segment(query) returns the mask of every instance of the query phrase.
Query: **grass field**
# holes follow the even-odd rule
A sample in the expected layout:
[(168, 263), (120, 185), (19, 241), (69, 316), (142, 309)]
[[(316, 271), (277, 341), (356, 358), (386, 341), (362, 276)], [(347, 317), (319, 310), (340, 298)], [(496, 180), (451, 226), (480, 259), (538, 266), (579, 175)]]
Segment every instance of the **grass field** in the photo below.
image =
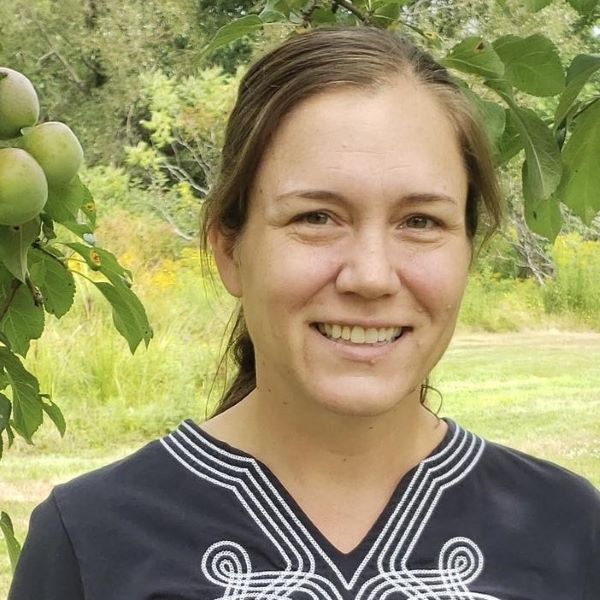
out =
[[(600, 488), (600, 333), (541, 332), (493, 334), (458, 334), (431, 380), (444, 396), (441, 414), (449, 416), (468, 428), (485, 437), (558, 463), (585, 476)], [(126, 455), (153, 437), (163, 435), (174, 421), (172, 414), (166, 415), (162, 424), (151, 418), (152, 428), (145, 424), (143, 414), (131, 414), (129, 429), (107, 437), (104, 444), (90, 442), (89, 428), (74, 427), (65, 440), (61, 440), (49, 425), (45, 426), (35, 448), (17, 442), (0, 463), (0, 508), (11, 514), (19, 540), (24, 538), (31, 509), (48, 494), (52, 486)], [(96, 407), (87, 406), (76, 422), (80, 423), (87, 419), (91, 426), (109, 432), (115, 409), (113, 405)], [(0, 545), (0, 599), (6, 596), (10, 579), (10, 569), (4, 547)], [(203, 406), (191, 399), (188, 406), (192, 407), (190, 416), (200, 421), (204, 412)], [(164, 399), (154, 398), (148, 401), (151, 410), (159, 411)], [(437, 395), (431, 394), (431, 404), (436, 409)]]

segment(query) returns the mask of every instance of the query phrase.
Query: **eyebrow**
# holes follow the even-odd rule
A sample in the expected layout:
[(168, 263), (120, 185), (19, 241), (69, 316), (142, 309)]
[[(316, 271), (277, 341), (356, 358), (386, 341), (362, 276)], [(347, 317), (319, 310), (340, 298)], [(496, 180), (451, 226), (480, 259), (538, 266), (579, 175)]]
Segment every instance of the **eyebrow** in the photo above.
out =
[[(348, 202), (348, 199), (342, 194), (328, 190), (310, 189), (302, 189), (298, 190), (294, 190), (280, 194), (275, 197), (276, 201), (284, 200), (295, 197), (300, 198), (322, 200), (328, 200), (343, 204)], [(451, 196), (441, 193), (417, 192), (404, 195), (399, 198), (399, 202), (405, 205), (419, 205), (434, 202), (440, 202), (449, 203), (457, 205), (457, 200)]]

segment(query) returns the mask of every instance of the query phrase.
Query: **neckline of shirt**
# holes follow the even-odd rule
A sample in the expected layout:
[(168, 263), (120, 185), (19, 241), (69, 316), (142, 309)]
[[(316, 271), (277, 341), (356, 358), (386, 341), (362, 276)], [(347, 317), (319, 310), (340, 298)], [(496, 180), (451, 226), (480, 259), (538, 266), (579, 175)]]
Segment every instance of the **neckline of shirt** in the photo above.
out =
[(323, 560), (346, 589), (351, 589), (365, 573), (365, 569), (377, 555), (377, 561), (393, 569), (397, 561), (407, 560), (445, 490), (462, 480), (478, 461), (483, 449), (483, 441), (447, 418), (448, 429), (441, 443), (402, 478), (383, 510), (361, 542), (347, 554), (337, 549), (314, 524), (267, 466), (253, 456), (212, 436), (200, 428), (191, 418), (182, 422), (176, 430), (161, 440), (162, 445), (178, 462), (200, 479), (233, 493), (253, 521), (278, 549), (286, 564), (285, 570), (303, 571), (317, 560)]

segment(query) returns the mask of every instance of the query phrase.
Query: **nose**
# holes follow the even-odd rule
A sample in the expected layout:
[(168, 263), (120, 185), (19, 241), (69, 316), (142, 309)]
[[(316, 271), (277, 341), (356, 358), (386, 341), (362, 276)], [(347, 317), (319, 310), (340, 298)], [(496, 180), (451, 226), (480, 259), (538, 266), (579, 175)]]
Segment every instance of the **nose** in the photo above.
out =
[(340, 293), (354, 293), (366, 298), (372, 299), (397, 293), (401, 286), (401, 279), (389, 247), (390, 245), (385, 233), (379, 229), (356, 237), (349, 243), (342, 261), (342, 265), (336, 280), (336, 287)]

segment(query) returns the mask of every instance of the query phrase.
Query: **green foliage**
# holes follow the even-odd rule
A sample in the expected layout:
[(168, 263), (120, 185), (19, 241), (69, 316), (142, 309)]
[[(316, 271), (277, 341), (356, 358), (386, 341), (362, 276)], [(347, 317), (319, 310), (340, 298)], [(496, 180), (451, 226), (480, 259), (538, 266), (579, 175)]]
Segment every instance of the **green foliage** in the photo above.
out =
[(580, 316), (585, 321), (597, 329), (600, 325), (600, 241), (584, 241), (579, 234), (570, 234), (557, 239), (552, 251), (557, 270), (556, 277), (544, 287), (543, 294), (545, 310), (550, 314), (558, 314), (570, 311)]
[(600, 172), (598, 165), (600, 154), (600, 98), (592, 102), (583, 112), (577, 120), (572, 134), (563, 150), (563, 158), (568, 176), (564, 178), (558, 193), (559, 198), (582, 219), (584, 223), (589, 225), (600, 210)]
[(141, 93), (148, 110), (149, 118), (140, 123), (148, 135), (148, 140), (126, 148), (127, 166), (132, 176), (128, 183), (139, 189), (143, 188), (152, 191), (143, 210), (150, 210), (168, 221), (184, 239), (191, 239), (198, 230), (197, 216), (200, 202), (206, 195), (223, 140), (226, 117), (234, 103), (239, 76), (231, 76), (216, 68), (208, 68), (191, 77), (181, 80), (158, 72), (150, 73), (144, 78)]
[[(498, 36), (491, 43), (482, 35), (466, 35), (439, 57), (445, 41), (437, 34), (433, 35), (418, 24), (418, 9), (410, 2), (370, 2), (334, 3), (328, 9), (338, 23), (342, 14), (350, 15), (358, 24), (376, 25), (394, 30), (404, 27), (419, 34), (441, 62), (450, 69), (465, 73), (471, 78), (467, 94), (475, 103), (488, 123), (487, 128), (495, 147), (495, 157), (499, 165), (507, 163), (524, 148), (525, 156), (522, 166), (522, 190), (527, 225), (535, 232), (551, 240), (555, 239), (563, 226), (559, 200), (563, 201), (588, 223), (600, 209), (588, 193), (581, 198), (582, 191), (594, 189), (595, 177), (589, 157), (597, 156), (596, 129), (600, 114), (594, 110), (570, 114), (586, 83), (596, 70), (598, 56), (580, 55), (574, 59), (566, 77), (557, 45), (550, 38), (540, 33), (523, 36), (512, 33)], [(204, 56), (248, 33), (263, 29), (269, 21), (286, 22), (291, 27), (317, 27), (325, 23), (322, 17), (314, 20), (315, 11), (328, 11), (327, 6), (319, 1), (308, 5), (278, 0), (269, 0), (258, 5), (255, 14), (249, 14), (231, 22), (220, 29), (206, 48)], [(556, 113), (554, 128), (548, 126), (548, 106), (538, 101), (537, 106), (521, 97), (522, 93), (552, 99), (551, 111)], [(535, 13), (549, 6), (547, 1), (527, 1), (520, 6)], [(580, 13), (589, 14), (597, 2), (570, 2)], [(505, 117), (499, 105), (489, 100), (490, 91), (509, 108)], [(571, 140), (561, 155), (562, 144), (571, 132)], [(501, 3), (507, 12), (514, 10), (506, 3)], [(586, 121), (581, 128), (575, 127), (578, 120)], [(562, 195), (554, 195), (560, 183)], [(563, 172), (563, 162), (572, 166)]]
[[(65, 315), (73, 304), (75, 285), (69, 264), (73, 251), (85, 261), (95, 276), (78, 273), (91, 281), (111, 304), (116, 329), (127, 339), (132, 354), (141, 341), (149, 343), (152, 333), (144, 308), (132, 289), (131, 273), (122, 267), (111, 253), (99, 247), (93, 235), (96, 223), (95, 205), (89, 191), (77, 177), (83, 154), (78, 140), (67, 126), (57, 122), (21, 129), (21, 135), (6, 141), (2, 153), (15, 153), (24, 156), (36, 166), (44, 185), (44, 202), (19, 215), (12, 205), (21, 201), (18, 193), (10, 195), (11, 188), (21, 189), (21, 179), (27, 179), (30, 173), (14, 169), (0, 173), (4, 187), (3, 224), (0, 228), (0, 390), (8, 392), (0, 395), (0, 459), (3, 451), (5, 433), (10, 448), (16, 434), (32, 445), (33, 437), (47, 415), (62, 436), (65, 432), (66, 423), (61, 411), (48, 394), (40, 393), (39, 380), (23, 365), (32, 341), (41, 337), (46, 323), (45, 312), (59, 318)], [(13, 535), (10, 519), (2, 513), (2, 530), (12, 558), (19, 550)], [(18, 98), (13, 103), (5, 102), (2, 109), (11, 117), (11, 109), (19, 110)], [(69, 241), (74, 236), (81, 238), (83, 242)], [(25, 146), (25, 151), (14, 146)]]
[(553, 96), (560, 93), (564, 87), (564, 74), (559, 55), (555, 45), (547, 38), (539, 34), (535, 34), (526, 38), (513, 35), (502, 36), (494, 41), (494, 49), (506, 67), (504, 75), (506, 80), (517, 89), (536, 96)]
[(8, 514), (3, 511), (0, 515), (0, 528), (6, 540), (9, 557), (13, 571), (16, 567), (17, 560), (20, 553), (20, 545), (16, 539), (14, 533), (13, 524)]

